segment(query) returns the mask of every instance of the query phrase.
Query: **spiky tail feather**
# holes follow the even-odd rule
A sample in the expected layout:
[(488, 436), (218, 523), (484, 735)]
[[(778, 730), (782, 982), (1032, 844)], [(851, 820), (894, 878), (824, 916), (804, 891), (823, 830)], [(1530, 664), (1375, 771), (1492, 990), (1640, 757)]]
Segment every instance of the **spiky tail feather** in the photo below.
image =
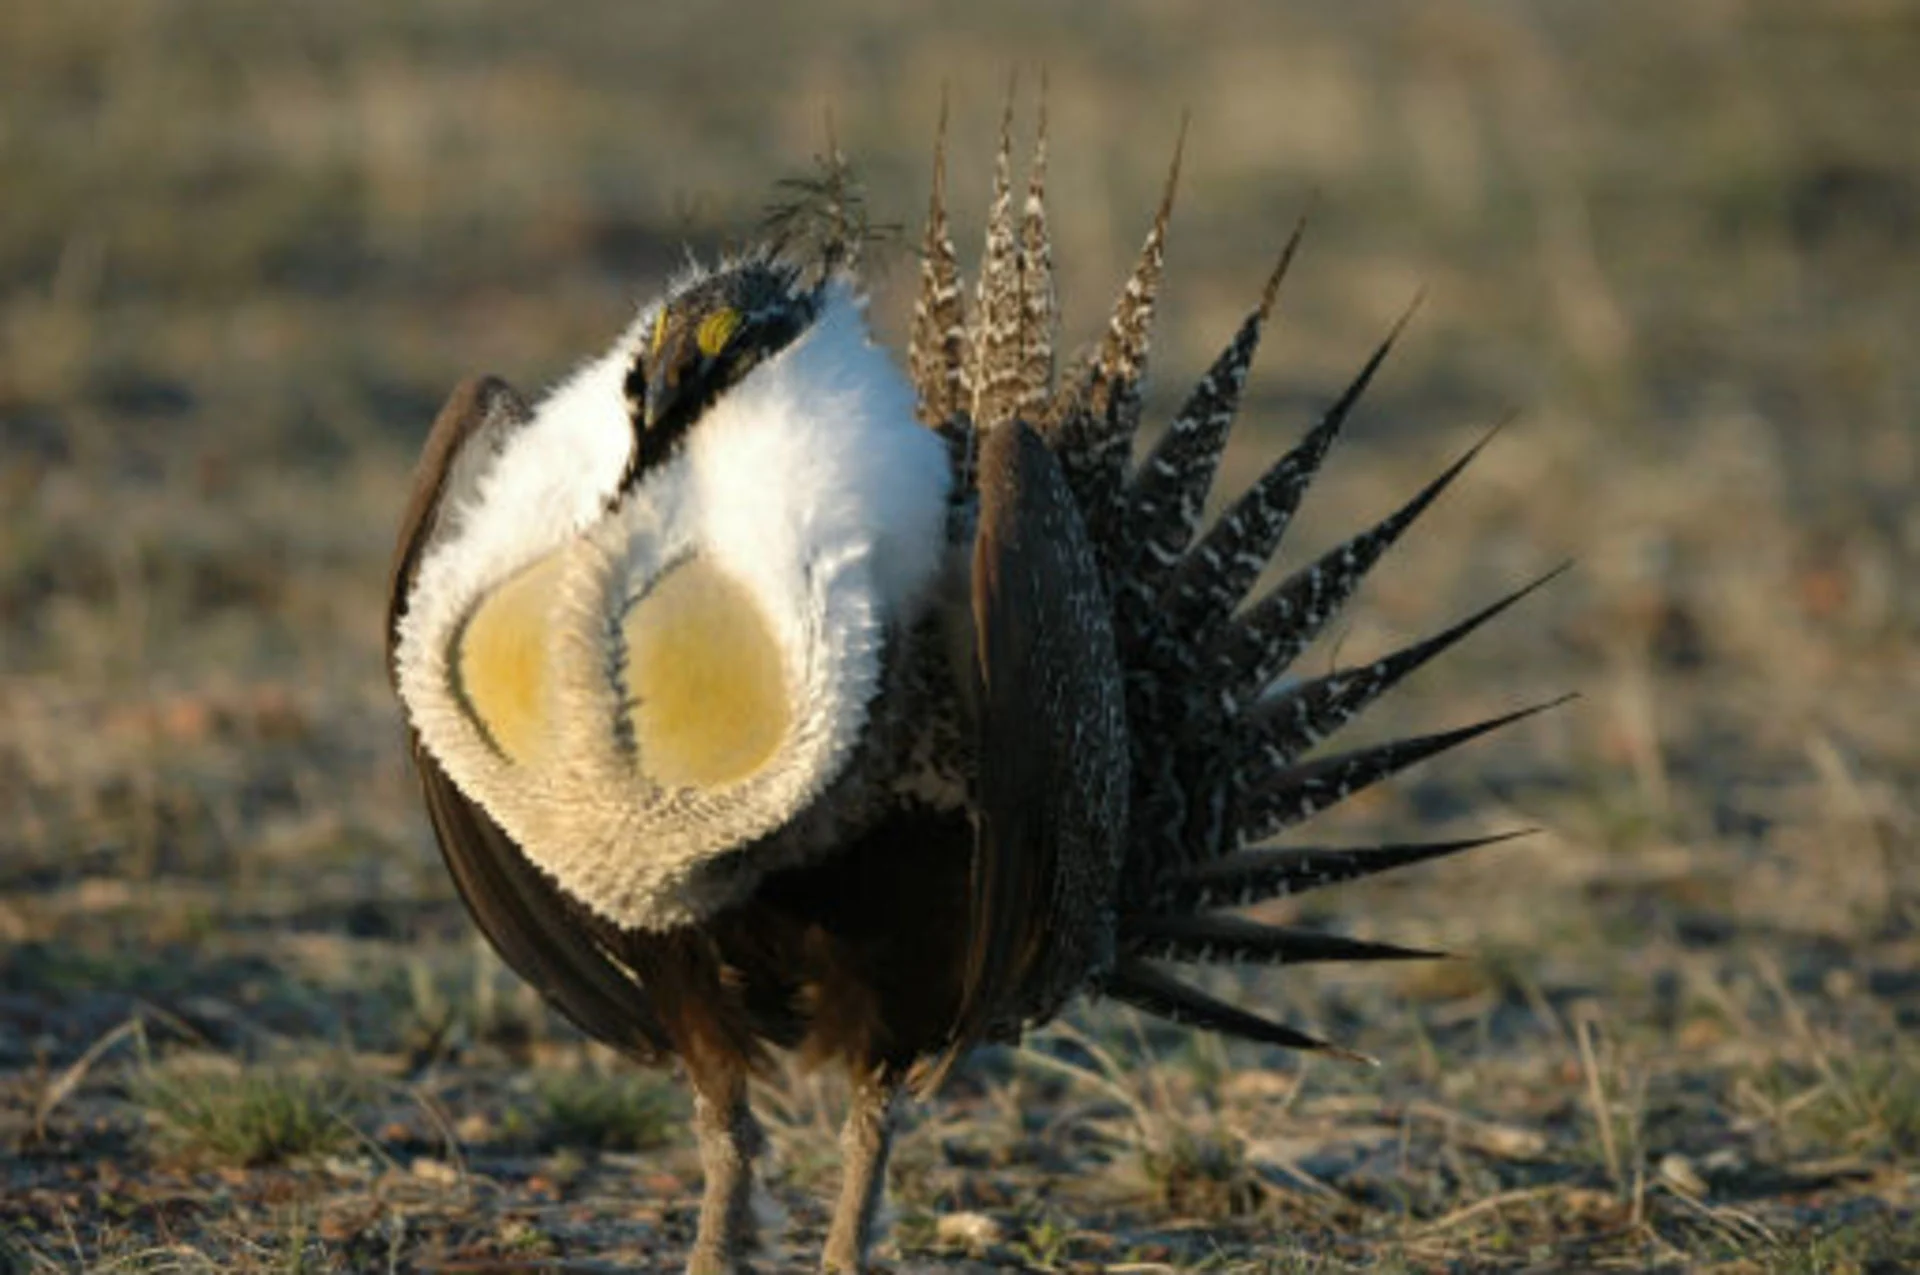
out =
[(1094, 974), (1098, 991), (1166, 1019), (1286, 1047), (1360, 1056), (1212, 997), (1174, 978), (1155, 961), (1240, 963), (1401, 960), (1432, 953), (1261, 924), (1216, 912), (1461, 852), (1517, 834), (1424, 844), (1288, 850), (1260, 846), (1266, 838), (1405, 768), (1552, 705), (1539, 705), (1461, 728), (1306, 760), (1305, 755), (1404, 677), (1558, 574), (1556, 570), (1444, 630), (1375, 661), (1275, 691), (1277, 681), (1353, 595), (1369, 571), (1479, 452), (1484, 438), (1396, 511), (1248, 603), (1326, 455), (1413, 312), (1408, 308), (1316, 425), (1204, 530), (1199, 525), (1259, 342), (1302, 233), (1296, 226), (1252, 311), (1138, 468), (1130, 466), (1182, 147), (1177, 144), (1162, 198), (1093, 358), (1058, 384), (1053, 379), (1054, 289), (1044, 204), (1045, 106), (1023, 209), (1013, 214), (1011, 91), (1002, 130), (975, 312), (968, 323), (944, 205), (944, 104), (910, 360), (924, 421), (961, 439), (1019, 417), (1034, 423), (1059, 460), (1100, 563), (1124, 677), (1132, 762), (1131, 824), (1116, 910), (1120, 916), (1114, 966)]

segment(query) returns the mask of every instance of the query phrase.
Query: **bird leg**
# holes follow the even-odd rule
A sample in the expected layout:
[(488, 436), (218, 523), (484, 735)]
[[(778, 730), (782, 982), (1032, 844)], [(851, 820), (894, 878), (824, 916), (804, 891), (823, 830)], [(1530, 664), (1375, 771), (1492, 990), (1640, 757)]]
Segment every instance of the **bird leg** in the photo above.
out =
[(765, 1137), (747, 1102), (746, 1074), (740, 1069), (730, 1067), (712, 1070), (692, 1068), (695, 1093), (694, 1123), (705, 1181), (697, 1233), (687, 1270), (689, 1275), (732, 1275), (745, 1270), (744, 1253), (758, 1243), (751, 1207), (753, 1161), (765, 1147)]
[(841, 1133), (843, 1180), (822, 1257), (821, 1270), (839, 1275), (857, 1275), (865, 1270), (865, 1253), (872, 1238), (873, 1223), (885, 1190), (885, 1171), (892, 1133), (891, 1118), (898, 1084), (888, 1072), (880, 1069), (853, 1075), (851, 1107)]

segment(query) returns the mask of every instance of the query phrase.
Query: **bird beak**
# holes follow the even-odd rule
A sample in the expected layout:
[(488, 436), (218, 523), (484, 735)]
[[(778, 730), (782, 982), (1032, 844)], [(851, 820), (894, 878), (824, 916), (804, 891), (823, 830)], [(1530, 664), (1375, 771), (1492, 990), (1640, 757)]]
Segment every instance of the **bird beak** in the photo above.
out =
[(699, 395), (700, 387), (711, 371), (711, 361), (704, 353), (681, 348), (692, 343), (682, 337), (674, 339), (655, 356), (659, 374), (648, 379), (642, 410), (642, 424), (648, 431), (653, 429)]
[(643, 407), (643, 427), (650, 432), (662, 417), (670, 410), (679, 397), (679, 379), (676, 373), (668, 372), (666, 376), (650, 379), (647, 383)]

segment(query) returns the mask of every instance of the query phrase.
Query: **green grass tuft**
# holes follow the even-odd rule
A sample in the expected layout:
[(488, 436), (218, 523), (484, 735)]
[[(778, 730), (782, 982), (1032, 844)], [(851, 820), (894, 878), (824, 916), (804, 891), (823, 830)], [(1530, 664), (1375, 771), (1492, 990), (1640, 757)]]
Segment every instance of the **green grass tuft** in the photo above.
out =
[(586, 1071), (545, 1076), (535, 1086), (539, 1104), (539, 1138), (544, 1145), (586, 1147), (601, 1150), (631, 1151), (652, 1149), (668, 1144), (684, 1120), (678, 1093), (666, 1079), (652, 1075), (626, 1074), (609, 1075)]
[(1265, 1194), (1264, 1187), (1247, 1162), (1243, 1140), (1221, 1124), (1202, 1129), (1167, 1121), (1162, 1135), (1140, 1151), (1142, 1169), (1160, 1204), (1180, 1216), (1211, 1218), (1241, 1217), (1256, 1211)]
[(355, 1132), (346, 1114), (352, 1100), (352, 1085), (337, 1078), (272, 1068), (220, 1071), (177, 1065), (146, 1068), (129, 1086), (129, 1098), (146, 1112), (157, 1141), (170, 1152), (247, 1168), (328, 1152), (352, 1140)]

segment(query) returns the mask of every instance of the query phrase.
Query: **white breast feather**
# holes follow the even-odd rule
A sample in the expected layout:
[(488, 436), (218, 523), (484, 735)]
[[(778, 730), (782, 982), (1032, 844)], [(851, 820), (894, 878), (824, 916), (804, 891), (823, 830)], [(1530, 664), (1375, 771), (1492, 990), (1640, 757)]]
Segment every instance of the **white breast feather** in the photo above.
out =
[(689, 435), (684, 459), (706, 540), (740, 571), (760, 573), (768, 587), (796, 588), (793, 569), (826, 552), (854, 552), (869, 559), (878, 601), (890, 615), (911, 609), (934, 574), (944, 550), (945, 500), (949, 479), (945, 449), (936, 437), (913, 422), (913, 391), (885, 354), (871, 344), (854, 297), (836, 287), (817, 322), (790, 348), (721, 397)]
[[(464, 793), (484, 806), (536, 862), (590, 907), (623, 924), (659, 929), (708, 915), (754, 884), (750, 874), (731, 878), (728, 898), (703, 894), (693, 871), (708, 858), (770, 833), (819, 796), (845, 766), (879, 683), (881, 648), (889, 627), (909, 623), (944, 562), (948, 469), (944, 443), (914, 422), (911, 387), (869, 339), (857, 298), (835, 286), (814, 325), (720, 397), (689, 433), (684, 447), (608, 514), (604, 509), (631, 442), (622, 387), (629, 352), (651, 321), (645, 314), (614, 349), (543, 402), (424, 565), (400, 633), (401, 691), (422, 738)], [(668, 792), (643, 780), (611, 727), (626, 711), (611, 672), (609, 637), (626, 605), (687, 550), (710, 555), (749, 588), (779, 632), (796, 701), (796, 727), (764, 772), (723, 793)], [(450, 646), (458, 627), (485, 591), (559, 545), (566, 554), (556, 693), (567, 748), (539, 770), (513, 766), (490, 747), (451, 691)]]

